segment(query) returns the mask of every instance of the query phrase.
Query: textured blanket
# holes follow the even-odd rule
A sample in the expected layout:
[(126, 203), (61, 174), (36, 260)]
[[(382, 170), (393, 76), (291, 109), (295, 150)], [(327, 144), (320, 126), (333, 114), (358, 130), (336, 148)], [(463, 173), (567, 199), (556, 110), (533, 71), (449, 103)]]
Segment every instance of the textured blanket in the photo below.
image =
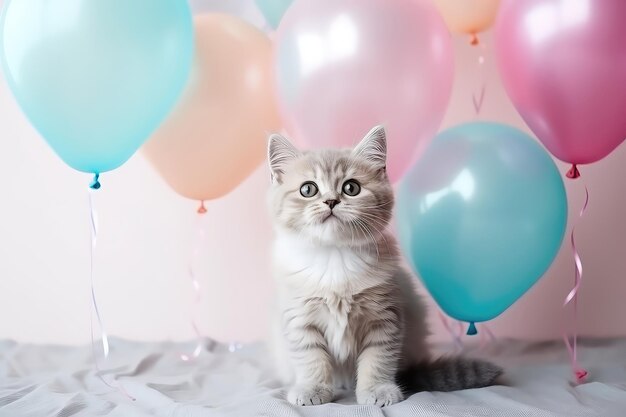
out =
[[(532, 343), (508, 340), (501, 340), (483, 348), (476, 346), (466, 349), (466, 355), (491, 359), (506, 368), (505, 385), (450, 393), (421, 392), (400, 403), (381, 409), (371, 406), (356, 406), (353, 393), (341, 393), (335, 403), (320, 406), (296, 407), (284, 400), (285, 391), (267, 369), (269, 362), (268, 355), (262, 344), (247, 345), (235, 350), (208, 340), (201, 355), (191, 363), (182, 361), (179, 354), (193, 351), (193, 344), (156, 343), (139, 343), (113, 339), (109, 358), (101, 367), (107, 369), (99, 373), (95, 372), (91, 347), (38, 346), (18, 344), (8, 341), (0, 342), (0, 417), (137, 416), (178, 417), (208, 416), (276, 416), (281, 417), (312, 416), (387, 416), (400, 417), (423, 416), (564, 416), (626, 416), (626, 340), (582, 340), (579, 355), (583, 364), (590, 372), (589, 382), (578, 386), (572, 385), (566, 352), (561, 342)], [(121, 388), (113, 389), (103, 383), (100, 376), (113, 385)]]

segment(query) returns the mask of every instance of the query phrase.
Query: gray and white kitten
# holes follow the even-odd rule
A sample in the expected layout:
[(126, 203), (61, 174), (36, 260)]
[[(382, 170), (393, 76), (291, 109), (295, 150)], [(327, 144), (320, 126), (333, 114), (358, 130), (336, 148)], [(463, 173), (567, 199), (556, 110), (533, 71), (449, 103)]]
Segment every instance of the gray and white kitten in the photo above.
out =
[(459, 358), (432, 360), (426, 341), (428, 332), (425, 320), (425, 306), (412, 285), (412, 278), (402, 267), (396, 240), (387, 230), (394, 203), (393, 190), (386, 173), (386, 137), (383, 127), (376, 127), (352, 150), (326, 150), (301, 152), (281, 135), (271, 135), (269, 142), (269, 161), (272, 177), (270, 204), (276, 231), (273, 261), (278, 290), (278, 309), (273, 338), (277, 366), (283, 382), (291, 387), (287, 397), (292, 404), (315, 405), (332, 401), (336, 387), (355, 388), (357, 403), (385, 406), (401, 401), (405, 393), (423, 390), (444, 391), (481, 387), (493, 384), (503, 370), (491, 363)]

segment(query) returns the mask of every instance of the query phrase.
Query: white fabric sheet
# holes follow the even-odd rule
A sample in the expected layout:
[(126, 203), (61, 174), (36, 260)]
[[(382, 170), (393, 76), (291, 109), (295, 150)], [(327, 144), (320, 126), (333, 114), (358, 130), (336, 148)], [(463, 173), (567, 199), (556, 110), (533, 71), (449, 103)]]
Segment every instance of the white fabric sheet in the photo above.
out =
[(193, 344), (162, 343), (158, 344), (138, 343), (114, 339), (111, 343), (111, 352), (102, 376), (108, 380), (115, 378), (136, 401), (132, 401), (119, 392), (104, 385), (95, 373), (91, 347), (72, 347), (23, 345), (8, 341), (0, 342), (0, 417), (154, 416), (158, 417), (269, 416), (287, 417), (308, 416), (364, 417), (377, 416), (403, 417), (420, 416), (564, 416), (626, 416), (626, 340), (582, 340), (579, 355), (583, 363), (590, 371), (590, 382), (579, 386), (571, 385), (566, 352), (561, 342), (533, 343), (503, 340), (482, 349), (467, 349), (467, 355), (489, 358), (506, 368), (506, 385), (448, 393), (421, 392), (400, 403), (381, 409), (371, 406), (357, 406), (351, 393), (341, 393), (335, 403), (310, 407), (295, 407), (284, 400), (284, 390), (267, 369), (270, 360), (262, 345), (248, 345), (233, 353), (225, 346), (207, 340), (206, 349), (195, 362), (187, 363), (180, 360), (180, 354), (193, 351)]

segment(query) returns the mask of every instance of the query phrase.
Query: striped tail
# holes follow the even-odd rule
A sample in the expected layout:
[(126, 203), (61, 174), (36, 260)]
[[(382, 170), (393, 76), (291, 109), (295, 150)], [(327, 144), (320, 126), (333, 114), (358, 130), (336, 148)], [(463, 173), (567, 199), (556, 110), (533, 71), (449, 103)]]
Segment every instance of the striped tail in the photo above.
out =
[(486, 361), (457, 357), (444, 357), (432, 362), (412, 366), (400, 373), (398, 382), (407, 392), (434, 391), (444, 392), (484, 387), (494, 385), (499, 377), (503, 374), (503, 369), (495, 364)]

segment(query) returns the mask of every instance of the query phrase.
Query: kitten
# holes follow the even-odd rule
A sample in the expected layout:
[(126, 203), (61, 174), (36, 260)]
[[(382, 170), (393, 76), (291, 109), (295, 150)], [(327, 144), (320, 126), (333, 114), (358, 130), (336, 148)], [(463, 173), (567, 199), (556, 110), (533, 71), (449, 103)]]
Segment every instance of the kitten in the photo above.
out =
[(270, 204), (277, 234), (274, 246), (274, 266), (278, 289), (278, 313), (273, 339), (278, 370), (284, 383), (291, 387), (287, 397), (291, 403), (302, 406), (321, 404), (332, 401), (335, 387), (355, 387), (357, 403), (385, 406), (401, 401), (404, 393), (422, 390), (448, 391), (492, 385), (503, 370), (488, 362), (457, 358), (432, 360), (427, 345), (426, 307), (413, 288), (411, 276), (402, 268), (396, 240), (387, 230), (394, 203), (393, 189), (386, 175), (386, 137), (383, 127), (376, 127), (352, 150), (326, 150), (301, 152), (281, 135), (271, 135), (269, 142), (269, 161), (272, 177)]

